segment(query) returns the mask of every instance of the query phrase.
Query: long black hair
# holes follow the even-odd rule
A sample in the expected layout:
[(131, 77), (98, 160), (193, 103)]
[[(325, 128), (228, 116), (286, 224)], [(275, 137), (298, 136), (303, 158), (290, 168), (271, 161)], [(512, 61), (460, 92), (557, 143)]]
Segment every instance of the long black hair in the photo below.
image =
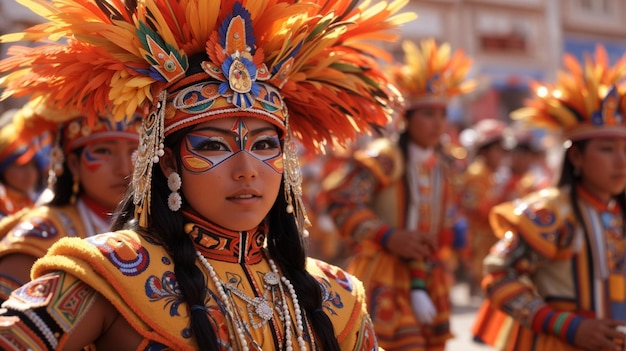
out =
[[(188, 306), (205, 305), (206, 293), (206, 285), (205, 276), (196, 265), (196, 250), (191, 239), (184, 231), (185, 220), (180, 212), (172, 212), (166, 204), (170, 191), (167, 186), (167, 180), (158, 163), (152, 167), (151, 196), (150, 206), (151, 212), (148, 228), (140, 229), (133, 220), (134, 206), (132, 199), (132, 189), (127, 193), (118, 210), (112, 225), (113, 230), (132, 229), (144, 232), (162, 243), (174, 262), (174, 271), (182, 297)], [(306, 271), (306, 256), (304, 243), (292, 214), (287, 213), (287, 204), (282, 185), (277, 198), (266, 219), (268, 224), (267, 244), (269, 253), (282, 272), (291, 282), (296, 292), (303, 314), (313, 330), (316, 343), (323, 350), (336, 351), (340, 350), (331, 321), (322, 308), (322, 290), (316, 279)], [(217, 350), (218, 346), (216, 334), (204, 311), (194, 309), (190, 314), (190, 327), (198, 345), (203, 350)], [(183, 136), (189, 132), (191, 126), (174, 133), (166, 138), (166, 146), (171, 149), (176, 157), (176, 161), (180, 169), (180, 149)]]

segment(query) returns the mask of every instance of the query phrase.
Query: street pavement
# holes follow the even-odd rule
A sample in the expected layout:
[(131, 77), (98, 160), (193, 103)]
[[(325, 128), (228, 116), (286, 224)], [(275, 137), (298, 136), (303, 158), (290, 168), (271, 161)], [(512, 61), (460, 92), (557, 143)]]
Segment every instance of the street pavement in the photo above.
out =
[(459, 283), (452, 288), (451, 295), (451, 299), (453, 306), (453, 310), (451, 318), (451, 327), (455, 338), (447, 342), (446, 347), (446, 351), (494, 351), (495, 349), (472, 341), (471, 328), (475, 318), (480, 302), (469, 297), (469, 289), (467, 284)]

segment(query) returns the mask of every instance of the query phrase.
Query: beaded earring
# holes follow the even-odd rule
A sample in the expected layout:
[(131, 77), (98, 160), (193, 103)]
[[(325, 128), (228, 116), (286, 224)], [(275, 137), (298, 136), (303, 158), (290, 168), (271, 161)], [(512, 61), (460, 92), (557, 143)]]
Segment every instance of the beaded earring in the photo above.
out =
[(171, 211), (175, 212), (179, 210), (181, 206), (182, 202), (182, 198), (178, 191), (181, 187), (182, 183), (180, 175), (176, 172), (172, 172), (168, 177), (168, 187), (171, 192), (168, 198), (168, 206)]
[(65, 157), (62, 149), (60, 145), (60, 141), (62, 136), (60, 129), (56, 134), (54, 138), (54, 142), (50, 152), (49, 159), (48, 181), (47, 179), (48, 189), (52, 189), (56, 183), (58, 178), (62, 175), (63, 171), (63, 165), (65, 161)]
[(78, 176), (74, 176), (73, 179), (72, 190), (72, 194), (70, 199), (70, 203), (73, 205), (76, 203), (77, 197), (80, 190), (80, 180)]
[(309, 235), (307, 228), (312, 225), (307, 215), (303, 199), (302, 188), (302, 176), (298, 160), (297, 146), (295, 141), (292, 136), (288, 116), (286, 122), (287, 135), (285, 137), (283, 153), (284, 169), (284, 186), (285, 198), (287, 202), (287, 206), (286, 211), (294, 216), (300, 234), (305, 237)]

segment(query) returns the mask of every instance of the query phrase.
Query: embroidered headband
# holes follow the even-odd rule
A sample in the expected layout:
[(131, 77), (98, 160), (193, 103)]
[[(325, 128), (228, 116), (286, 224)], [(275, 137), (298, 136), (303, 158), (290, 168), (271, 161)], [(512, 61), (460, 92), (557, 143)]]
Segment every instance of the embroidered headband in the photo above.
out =
[[(41, 145), (49, 147), (40, 148), (49, 152), (49, 169), (48, 186), (52, 187), (58, 177), (62, 175), (65, 155), (90, 143), (112, 140), (120, 140), (139, 141), (139, 129), (141, 125), (142, 115), (137, 113), (131, 117), (117, 122), (110, 118), (104, 117), (99, 117), (94, 121), (70, 111), (61, 111), (48, 108), (37, 99), (29, 101), (14, 118), (14, 122), (20, 120), (26, 130), (31, 131), (26, 135), (32, 135), (38, 131), (45, 131), (47, 136), (47, 144)], [(73, 118), (62, 123), (56, 123), (60, 118), (64, 119)]]
[(133, 119), (126, 119), (116, 122), (109, 118), (103, 117), (98, 118), (94, 123), (89, 124), (87, 118), (81, 117), (63, 124), (62, 133), (62, 141), (65, 153), (77, 149), (90, 143), (109, 140), (122, 140), (139, 141), (139, 130), (142, 117), (136, 114)]

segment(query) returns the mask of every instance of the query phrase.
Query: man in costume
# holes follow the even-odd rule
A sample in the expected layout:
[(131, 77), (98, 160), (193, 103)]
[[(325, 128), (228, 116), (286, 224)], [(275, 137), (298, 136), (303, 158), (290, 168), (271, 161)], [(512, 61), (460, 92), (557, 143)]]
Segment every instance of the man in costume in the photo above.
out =
[(405, 100), (406, 109), (401, 118), (406, 127), (397, 141), (392, 138), (378, 138), (362, 149), (357, 151), (343, 181), (330, 190), (331, 201), (329, 211), (342, 235), (353, 240), (358, 246), (347, 270), (363, 280), (368, 296), (368, 304), (380, 344), (387, 350), (443, 350), (447, 339), (451, 337), (449, 322), (450, 307), (448, 274), (442, 261), (450, 255), (455, 206), (450, 184), (446, 175), (448, 167), (439, 154), (438, 147), (446, 125), (446, 106), (451, 97), (469, 90), (471, 85), (463, 81), (470, 68), (471, 62), (460, 50), (451, 56), (449, 44), (439, 45), (431, 39), (421, 42), (419, 47), (408, 41), (403, 44), (406, 62), (392, 69), (391, 74)]

